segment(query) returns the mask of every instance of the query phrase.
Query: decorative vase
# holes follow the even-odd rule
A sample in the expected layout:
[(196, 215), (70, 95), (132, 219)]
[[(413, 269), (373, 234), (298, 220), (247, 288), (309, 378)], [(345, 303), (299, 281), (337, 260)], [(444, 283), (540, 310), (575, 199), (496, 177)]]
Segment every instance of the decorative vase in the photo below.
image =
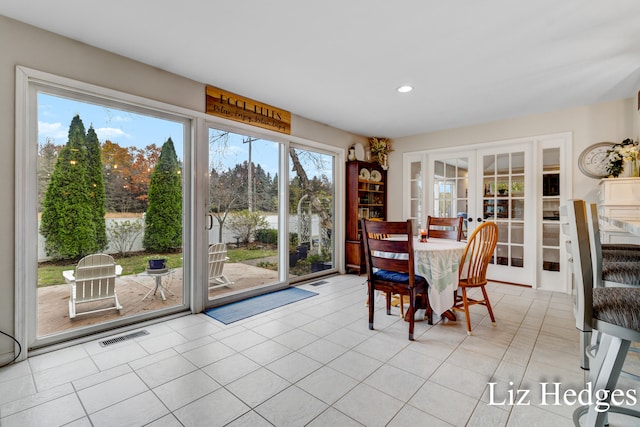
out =
[(351, 161), (355, 161), (356, 159), (355, 148), (349, 148), (348, 160)]
[(619, 176), (624, 177), (639, 177), (640, 175), (640, 171), (638, 165), (638, 160), (632, 159), (634, 160), (625, 160), (622, 174)]

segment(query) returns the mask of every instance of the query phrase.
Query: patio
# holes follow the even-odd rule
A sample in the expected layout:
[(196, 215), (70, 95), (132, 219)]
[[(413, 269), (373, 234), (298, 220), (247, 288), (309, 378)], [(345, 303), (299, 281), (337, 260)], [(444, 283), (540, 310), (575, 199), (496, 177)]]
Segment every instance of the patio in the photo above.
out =
[[(113, 310), (83, 315), (79, 314), (75, 319), (69, 319), (68, 305), (70, 296), (68, 284), (63, 284), (38, 288), (38, 336), (44, 336), (55, 333), (100, 323), (118, 318), (131, 316), (180, 304), (182, 300), (182, 268), (176, 268), (171, 274), (162, 278), (164, 287), (173, 293), (165, 292), (166, 301), (162, 300), (159, 292), (150, 295), (143, 299), (148, 292), (155, 287), (155, 278), (142, 273), (117, 277), (116, 290), (119, 301), (123, 308), (119, 311)], [(209, 296), (214, 297), (228, 293), (273, 282), (277, 279), (277, 272), (255, 266), (242, 263), (226, 263), (224, 269), (224, 273), (234, 284), (229, 287), (214, 289), (210, 291)], [(81, 304), (78, 309), (80, 313), (91, 306), (92, 308), (107, 307), (112, 305), (112, 301), (100, 301), (100, 302)]]

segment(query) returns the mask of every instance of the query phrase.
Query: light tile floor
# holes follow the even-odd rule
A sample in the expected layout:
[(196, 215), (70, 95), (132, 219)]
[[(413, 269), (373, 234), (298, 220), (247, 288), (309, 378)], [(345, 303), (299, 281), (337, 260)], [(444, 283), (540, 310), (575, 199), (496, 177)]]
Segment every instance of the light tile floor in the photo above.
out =
[[(541, 383), (560, 383), (560, 390), (583, 390), (585, 377), (578, 363), (578, 335), (574, 323), (570, 296), (493, 283), (488, 288), (498, 324), (492, 327), (484, 307), (472, 307), (473, 336), (467, 336), (464, 321), (428, 325), (426, 321), (416, 322), (415, 342), (408, 341), (408, 325), (395, 309), (390, 317), (377, 308), (374, 332), (367, 329), (366, 289), (361, 276), (345, 275), (327, 279), (328, 283), (318, 286), (302, 285), (320, 295), (226, 326), (203, 314), (186, 316), (145, 327), (149, 335), (103, 347), (95, 341), (36, 356), (0, 370), (0, 425), (5, 426), (304, 426), (570, 426), (575, 405), (544, 403)], [(522, 394), (516, 390), (527, 390), (526, 405), (510, 405)], [(611, 426), (634, 425), (632, 421), (611, 417)], [(631, 382), (622, 385), (638, 390), (638, 385)]]

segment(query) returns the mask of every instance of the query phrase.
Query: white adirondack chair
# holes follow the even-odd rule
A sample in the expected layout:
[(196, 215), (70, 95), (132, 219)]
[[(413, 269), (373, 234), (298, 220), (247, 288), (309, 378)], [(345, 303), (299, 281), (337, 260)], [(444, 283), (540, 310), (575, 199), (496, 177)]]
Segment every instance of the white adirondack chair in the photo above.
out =
[[(74, 318), (78, 315), (99, 312), (109, 310), (121, 310), (122, 308), (118, 300), (115, 287), (116, 276), (122, 275), (122, 266), (116, 265), (112, 256), (105, 254), (92, 254), (81, 259), (78, 263), (75, 270), (67, 270), (63, 272), (63, 276), (70, 285), (69, 318)], [(114, 305), (110, 307), (93, 309), (77, 313), (76, 304), (93, 302), (108, 299), (113, 299)]]
[(209, 290), (228, 286), (233, 284), (223, 273), (224, 263), (229, 259), (226, 255), (227, 251), (225, 243), (217, 243), (209, 246), (208, 253), (208, 276)]

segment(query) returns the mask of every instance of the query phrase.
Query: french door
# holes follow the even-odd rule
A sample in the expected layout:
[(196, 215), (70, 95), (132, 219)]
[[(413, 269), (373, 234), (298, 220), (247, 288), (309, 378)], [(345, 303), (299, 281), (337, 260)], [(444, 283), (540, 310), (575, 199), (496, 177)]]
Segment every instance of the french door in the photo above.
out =
[[(533, 200), (531, 153), (530, 144), (511, 144), (507, 146), (500, 146), (474, 150), (467, 150), (461, 155), (460, 150), (428, 153), (426, 170), (428, 174), (424, 195), (426, 215), (415, 215), (417, 223), (424, 224), (427, 215), (439, 217), (463, 217), (463, 240), (467, 238), (479, 224), (485, 221), (495, 221), (499, 228), (499, 241), (488, 270), (488, 277), (494, 280), (531, 285), (533, 274), (535, 270), (535, 251), (531, 251), (535, 244), (535, 228), (528, 224), (533, 221), (531, 209), (527, 212), (524, 200)], [(414, 182), (412, 186), (416, 194), (420, 192), (418, 183)], [(533, 257), (526, 256), (534, 253)]]
[(490, 279), (512, 283), (529, 285), (536, 288), (566, 292), (571, 290), (565, 264), (566, 254), (561, 242), (560, 223), (561, 207), (571, 195), (571, 153), (572, 136), (569, 132), (490, 143), (462, 148), (408, 153), (404, 154), (404, 217), (413, 220), (416, 226), (424, 227), (427, 215), (445, 217), (464, 216), (466, 237), (483, 221), (495, 221), (499, 228), (499, 241), (487, 273)]
[(498, 243), (487, 273), (490, 279), (521, 284), (532, 285), (535, 272), (535, 228), (534, 224), (535, 202), (533, 187), (533, 168), (531, 144), (515, 144), (507, 146), (484, 149), (476, 152), (475, 193), (477, 197), (475, 208), (475, 225), (485, 221), (494, 221), (498, 226)]

